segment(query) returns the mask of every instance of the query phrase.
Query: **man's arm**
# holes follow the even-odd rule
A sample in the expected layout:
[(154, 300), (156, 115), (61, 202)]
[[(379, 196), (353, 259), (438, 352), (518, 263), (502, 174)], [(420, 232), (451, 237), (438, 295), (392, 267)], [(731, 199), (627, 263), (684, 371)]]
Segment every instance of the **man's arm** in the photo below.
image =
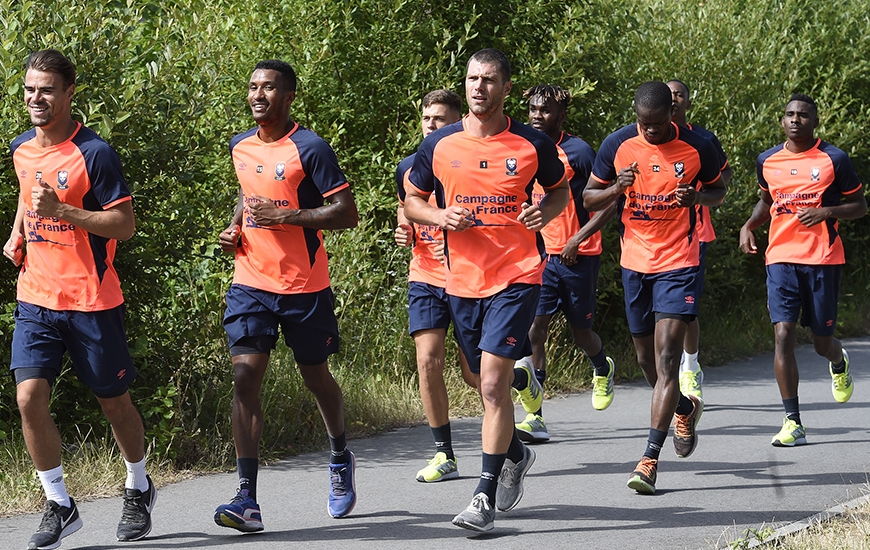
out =
[(397, 226), (394, 234), (394, 238), (397, 245), (403, 247), (410, 246), (413, 242), (413, 237), (414, 229), (410, 222), (406, 217), (404, 213), (404, 207), (400, 204), (397, 208)]
[(581, 229), (568, 240), (560, 255), (564, 264), (569, 265), (573, 265), (576, 261), (580, 244), (593, 235), (607, 224), (616, 215), (616, 203), (614, 202), (598, 213), (590, 218), (588, 222), (580, 228)]
[(527, 229), (534, 231), (538, 231), (562, 212), (570, 199), (570, 195), (567, 180), (563, 178), (561, 182), (555, 186), (545, 189), (545, 196), (538, 206), (528, 203), (523, 203), (523, 209), (517, 219), (525, 225)]
[(135, 218), (133, 212), (131, 200), (125, 200), (108, 209), (100, 211), (88, 211), (60, 201), (54, 189), (40, 179), (37, 185), (32, 187), (32, 198), (33, 210), (39, 215), (47, 217), (56, 217), (83, 229), (88, 232), (106, 238), (122, 240), (126, 240), (133, 236), (135, 229)]
[(773, 200), (768, 190), (762, 190), (760, 199), (756, 204), (751, 215), (741, 228), (739, 238), (739, 246), (742, 251), (747, 254), (757, 254), (757, 249), (755, 237), (753, 231), (771, 219), (770, 210)]
[(688, 207), (688, 206), (699, 205), (710, 207), (719, 205), (723, 202), (727, 189), (726, 185), (721, 175), (716, 180), (709, 184), (703, 184), (700, 191), (689, 184), (685, 184), (679, 185), (676, 193), (676, 197), (681, 206)]
[(463, 231), (471, 227), (472, 223), (470, 209), (453, 206), (443, 209), (432, 206), (428, 202), (428, 197), (413, 185), (407, 185), (404, 212), (409, 221), (420, 224), (440, 226), (443, 230)]
[(268, 197), (253, 195), (254, 200), (249, 203), (247, 207), (255, 223), (262, 226), (270, 226), (286, 224), (315, 229), (325, 229), (329, 230), (346, 229), (356, 227), (358, 223), (358, 211), (349, 187), (325, 197), (325, 204), (317, 208), (305, 209), (286, 209), (277, 207)]
[(231, 253), (235, 251), (238, 245), (238, 238), (242, 221), (242, 217), (244, 208), (243, 199), (243, 193), (240, 187), (236, 208), (230, 225), (223, 231), (219, 234), (219, 242), (221, 249), (225, 252)]
[(867, 203), (861, 188), (856, 191), (843, 196), (844, 202), (839, 205), (816, 208), (799, 208), (797, 212), (798, 219), (804, 226), (811, 227), (830, 218), (847, 220), (856, 219), (864, 216), (867, 210)]
[(19, 194), (19, 199), (15, 218), (9, 238), (3, 249), (3, 254), (16, 266), (20, 266), (23, 261), (24, 255), (24, 244), (25, 240), (24, 233), (24, 211), (25, 209), (23, 200)]
[(637, 162), (634, 162), (629, 166), (618, 171), (617, 177), (614, 183), (610, 185), (604, 185), (591, 175), (583, 192), (584, 207), (589, 211), (599, 211), (604, 209), (615, 202), (624, 193), (626, 189), (632, 186), (639, 171), (637, 167)]

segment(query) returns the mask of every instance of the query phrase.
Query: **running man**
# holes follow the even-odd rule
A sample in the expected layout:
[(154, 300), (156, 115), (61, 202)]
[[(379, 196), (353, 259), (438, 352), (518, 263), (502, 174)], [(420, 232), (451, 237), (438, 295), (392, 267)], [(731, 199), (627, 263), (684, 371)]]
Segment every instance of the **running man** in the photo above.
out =
[(644, 82), (636, 92), (634, 101), (637, 123), (624, 127), (608, 136), (601, 145), (584, 197), (584, 206), (590, 210), (600, 210), (617, 201), (620, 226), (622, 275), (627, 319), (639, 362), (648, 383), (653, 387), (650, 430), (646, 450), (626, 485), (640, 493), (653, 494), (655, 490), (657, 463), (673, 417), (675, 454), (682, 459), (691, 455), (697, 444), (696, 425), (703, 411), (703, 401), (695, 395), (682, 395), (678, 384), (679, 361), (688, 324), (697, 316), (696, 288), (700, 248), (695, 234), (697, 211), (695, 205), (716, 206), (722, 202), (726, 189), (720, 175), (718, 155), (710, 142), (696, 133), (681, 128), (672, 122), (673, 103), (671, 92), (666, 83)]
[[(595, 152), (584, 140), (562, 131), (571, 97), (570, 92), (558, 86), (537, 85), (524, 92), (523, 97), (529, 104), (528, 118), (530, 126), (548, 135), (555, 142), (560, 159), (564, 165), (569, 186), (570, 199), (566, 208), (541, 231), (547, 254), (540, 299), (529, 335), (533, 355), (520, 360), (520, 364), (533, 365), (535, 376), (543, 387), (546, 379), (546, 345), (551, 317), (559, 310), (563, 312), (569, 324), (575, 343), (590, 359), (594, 368), (592, 402), (595, 410), (603, 410), (610, 406), (614, 396), (613, 381), (614, 363), (606, 354), (600, 338), (591, 328), (596, 304), (596, 293), (602, 247), (600, 230), (615, 214), (615, 204), (596, 215), (587, 212), (582, 203), (582, 194), (591, 173)], [(527, 414), (523, 422), (516, 425), (520, 438), (527, 442), (542, 442), (550, 439), (541, 409)], [(533, 202), (538, 205), (544, 195), (543, 189), (536, 183), (533, 193)]]
[[(405, 184), (417, 153), (400, 161), (395, 175), (399, 200), (395, 241), (400, 246), (412, 246), (412, 257), (409, 268), (408, 310), (410, 323), (409, 331), (415, 342), (421, 399), (435, 444), (436, 453), (427, 466), (417, 471), (416, 480), (422, 482), (437, 482), (458, 478), (458, 472), (449, 419), (449, 399), (444, 379), (445, 343), (450, 317), (445, 291), (446, 275), (442, 254), (443, 242), (441, 228), (437, 226), (411, 224), (404, 215)], [(436, 130), (460, 120), (462, 108), (461, 97), (452, 91), (441, 89), (427, 93), (423, 98), (421, 119), (424, 138)], [(476, 388), (475, 376), (470, 372), (466, 359), (460, 350), (460, 364), (465, 382)], [(433, 196), (429, 200), (434, 204)]]
[[(666, 82), (672, 93), (674, 108), (672, 119), (678, 126), (694, 131), (709, 140), (716, 148), (720, 161), (720, 169), (723, 182), (727, 187), (730, 182), (732, 171), (720, 142), (715, 134), (704, 128), (687, 122), (687, 112), (692, 106), (689, 90), (685, 83), (676, 79)], [(695, 395), (703, 399), (703, 371), (698, 362), (698, 356), (700, 337), (699, 321), (696, 317), (688, 326), (683, 347), (683, 352), (680, 362), (680, 388), (682, 393)], [(697, 232), (700, 248), (699, 259), (698, 282), (696, 298), (700, 299), (703, 292), (707, 250), (708, 244), (716, 239), (708, 206), (698, 205)]]
[[(493, 529), (495, 508), (504, 511), (514, 508), (522, 497), (524, 476), (535, 460), (535, 453), (521, 442), (515, 430), (511, 386), (518, 390), (525, 405), (539, 409), (543, 394), (531, 370), (513, 367), (516, 361), (532, 352), (527, 337), (539, 298), (544, 248), (538, 231), (565, 207), (568, 197), (563, 168), (551, 139), (503, 114), (504, 102), (512, 87), (510, 63), (501, 51), (487, 48), (470, 56), (465, 80), (466, 98), (470, 112), (458, 123), (431, 134), (420, 146), (406, 187), (405, 214), (414, 223), (440, 226), (444, 231), (448, 302), (460, 345), (469, 362), (471, 371), (480, 376), (479, 390), (485, 404), (482, 431), (482, 473), (470, 505), (452, 520), (455, 525), (479, 532)], [(532, 186), (537, 179), (547, 194), (538, 207), (531, 202)], [(438, 207), (431, 206), (427, 199), (434, 193)]]
[(339, 337), (321, 229), (353, 228), (359, 223), (357, 209), (347, 181), (330, 146), (318, 136), (289, 118), (289, 109), (296, 96), (296, 76), (292, 67), (281, 60), (259, 61), (249, 80), (247, 100), (257, 127), (231, 138), (230, 151), (240, 186), (240, 197), (232, 222), (219, 236), (220, 246), (226, 252), (235, 254), (234, 282), (227, 293), (224, 324), (228, 337), (234, 373), (233, 428), (239, 478), (238, 494), (228, 503), (218, 506), (213, 519), (219, 525), (245, 532), (262, 531), (263, 525), (257, 497), (258, 452), (264, 419), (259, 395), (271, 352), (275, 347), (280, 327), (286, 345), (291, 349), (305, 384), (314, 396), (328, 433), (330, 445), (328, 512), (333, 518), (349, 515), (356, 502), (353, 453), (346, 448), (343, 393), (328, 369), (328, 356), (338, 351)]
[(136, 229), (132, 200), (117, 153), (95, 133), (70, 117), (76, 82), (75, 67), (60, 51), (49, 49), (31, 53), (26, 62), (24, 101), (34, 128), (13, 139), (11, 151), (20, 189), (18, 208), (10, 238), (4, 247), (4, 255), (22, 269), (19, 274), (11, 361), (25, 442), (47, 498), (42, 522), (28, 544), (28, 549), (57, 548), (63, 539), (83, 526), (76, 504), (67, 492), (61, 460), (61, 436), (49, 410), (52, 388), (61, 371), (63, 355), (68, 352), (75, 376), (92, 390), (111, 426), (127, 470), (122, 515), (116, 534), (119, 541), (141, 540), (152, 530), (151, 514), (158, 492), (146, 472), (143, 422), (127, 391), (137, 374), (129, 354), (124, 327), (124, 301), (118, 276), (113, 265), (117, 241), (130, 239)]
[(810, 328), (816, 353), (829, 361), (833, 398), (840, 403), (848, 402), (855, 387), (850, 373), (848, 354), (834, 334), (836, 323), (841, 272), (845, 260), (844, 247), (838, 232), (838, 219), (850, 220), (862, 217), (868, 211), (861, 182), (847, 154), (813, 135), (819, 121), (816, 103), (809, 95), (793, 94), (790, 98), (781, 121), (787, 140), (759, 155), (757, 159), (757, 175), (762, 195), (740, 232), (740, 248), (746, 254), (758, 254), (753, 230), (770, 220), (769, 241), (765, 257), (767, 274), (768, 307), (775, 334), (774, 370), (786, 415), (781, 430), (772, 438), (771, 445), (788, 447), (806, 444), (806, 430), (801, 420), (798, 399), (799, 372), (794, 352), (797, 321)]

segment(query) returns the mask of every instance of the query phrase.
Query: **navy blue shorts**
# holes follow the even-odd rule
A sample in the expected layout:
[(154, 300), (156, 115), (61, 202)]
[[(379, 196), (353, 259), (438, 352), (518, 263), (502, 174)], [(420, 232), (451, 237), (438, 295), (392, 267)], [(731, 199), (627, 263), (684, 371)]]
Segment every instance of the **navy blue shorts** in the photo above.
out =
[(596, 297), (597, 283), (600, 265), (600, 255), (590, 256), (578, 255), (576, 264), (569, 266), (564, 265), (559, 255), (549, 255), (543, 275), (541, 294), (536, 313), (537, 317), (553, 315), (556, 311), (561, 310), (572, 327), (583, 329), (591, 328), (596, 306)]
[(411, 335), (420, 330), (439, 329), (447, 329), (451, 323), (451, 318), (445, 289), (426, 283), (412, 281), (409, 285), (408, 296), (409, 331)]
[(531, 355), (531, 345), (528, 339), (528, 332), (533, 321), (540, 294), (540, 286), (528, 284), (512, 284), (504, 290), (490, 297), (477, 299), (471, 298), (463, 298), (447, 295), (455, 327), (455, 336), (468, 360), (471, 372), (479, 375), (482, 352), (485, 351), (491, 354), (516, 360)]
[(270, 337), (277, 341), (279, 325), (287, 346), (291, 349), (298, 364), (308, 366), (319, 365), (327, 361), (328, 356), (339, 351), (339, 341), (337, 321), (334, 312), (334, 295), (330, 287), (317, 292), (300, 294), (277, 294), (242, 285), (232, 284), (226, 295), (227, 306), (223, 322), (232, 355), (239, 355), (244, 352), (232, 350), (240, 340), (249, 341), (251, 337)]
[(679, 318), (687, 322), (692, 320), (699, 314), (696, 297), (697, 267), (691, 267), (653, 274), (645, 274), (622, 268), (622, 276), (627, 319), (630, 333), (635, 337), (647, 336), (655, 332), (655, 323), (662, 318)]
[(705, 284), (705, 279), (706, 257), (709, 242), (699, 242), (699, 262), (697, 280), (696, 300), (702, 296)]
[[(62, 359), (65, 353), (69, 353), (75, 375), (100, 398), (111, 398), (123, 395), (137, 375), (128, 349), (124, 326), (124, 304), (109, 310), (92, 312), (70, 311), (58, 311), (23, 302), (19, 302), (14, 314), (15, 326), (13, 335), (11, 369), (38, 369), (54, 373), (53, 377), (43, 376), (51, 382), (61, 373)], [(29, 376), (17, 381), (34, 377)]]
[(813, 334), (819, 336), (833, 336), (836, 326), (838, 303), (838, 296), (841, 274), (841, 265), (806, 265), (785, 263), (767, 265), (768, 307), (772, 323), (785, 322), (797, 323), (800, 319), (801, 326), (809, 326)]

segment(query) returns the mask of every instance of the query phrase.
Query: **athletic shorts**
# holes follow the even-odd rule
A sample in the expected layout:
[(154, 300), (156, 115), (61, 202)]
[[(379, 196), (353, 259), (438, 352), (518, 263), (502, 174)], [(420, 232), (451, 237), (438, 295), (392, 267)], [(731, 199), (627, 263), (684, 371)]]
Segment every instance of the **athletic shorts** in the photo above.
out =
[(421, 282), (409, 282), (408, 296), (409, 334), (413, 335), (416, 331), (434, 329), (448, 329), (451, 320), (446, 292), (444, 288)]
[(544, 273), (540, 299), (536, 311), (537, 316), (552, 316), (557, 310), (561, 310), (572, 327), (583, 329), (591, 328), (596, 305), (596, 293), (600, 262), (600, 256), (577, 255), (577, 263), (571, 266), (563, 265), (560, 255), (548, 255)]
[(309, 366), (319, 365), (327, 361), (328, 356), (339, 351), (339, 340), (337, 322), (334, 312), (334, 295), (330, 287), (317, 292), (300, 294), (277, 294), (242, 285), (232, 284), (226, 295), (227, 306), (223, 322), (232, 355), (241, 355), (244, 351), (232, 350), (237, 343), (250, 341), (250, 337), (269, 337), (277, 341), (279, 325), (284, 337), (285, 344), (293, 351), (297, 364)]
[(698, 315), (698, 309), (696, 297), (697, 267), (691, 267), (653, 274), (646, 274), (622, 268), (622, 277), (627, 319), (630, 333), (636, 338), (654, 334), (656, 322), (663, 318), (678, 318), (688, 323)]
[(801, 326), (809, 327), (815, 336), (830, 336), (834, 334), (837, 316), (839, 290), (842, 265), (806, 265), (786, 263), (769, 264), (766, 269), (767, 273), (768, 307), (772, 323), (785, 322), (800, 322)]
[(490, 297), (477, 299), (471, 298), (464, 298), (448, 295), (448, 300), (454, 322), (456, 339), (469, 362), (471, 373), (480, 374), (480, 364), (483, 351), (496, 355), (516, 360), (531, 355), (531, 345), (528, 339), (528, 332), (533, 321), (540, 294), (540, 285), (535, 285), (517, 283)]
[(124, 326), (124, 304), (109, 310), (92, 312), (70, 311), (57, 311), (20, 301), (14, 313), (15, 325), (13, 336), (11, 370), (26, 369), (27, 376), (16, 376), (17, 383), (30, 378), (46, 378), (50, 384), (60, 375), (63, 355), (69, 352), (74, 374), (100, 398), (111, 398), (123, 395), (137, 375), (128, 349)]
[(699, 242), (699, 261), (697, 283), (696, 300), (702, 296), (705, 284), (706, 255), (709, 243), (705, 242)]

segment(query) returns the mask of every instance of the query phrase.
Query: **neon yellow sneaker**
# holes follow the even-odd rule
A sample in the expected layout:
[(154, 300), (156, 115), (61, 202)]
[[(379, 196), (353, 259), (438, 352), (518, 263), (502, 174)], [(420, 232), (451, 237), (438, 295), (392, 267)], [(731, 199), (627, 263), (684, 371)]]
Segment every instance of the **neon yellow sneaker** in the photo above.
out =
[(615, 367), (613, 360), (609, 357), (606, 358), (609, 368), (609, 372), (607, 376), (601, 376), (593, 375), (592, 403), (595, 410), (603, 410), (609, 407), (613, 400), (614, 396), (614, 389), (613, 382)]
[(522, 405), (524, 409), (527, 413), (534, 413), (541, 409), (543, 401), (543, 389), (540, 383), (535, 376), (533, 367), (530, 357), (524, 357), (515, 363), (515, 367), (527, 371), (528, 383), (526, 387), (517, 391)]
[(532, 413), (528, 413), (524, 421), (515, 425), (519, 438), (523, 441), (529, 443), (538, 443), (548, 441), (550, 438), (544, 421), (542, 416)]
[(790, 447), (807, 444), (805, 427), (786, 417), (782, 427), (778, 434), (774, 436), (771, 442), (772, 446), (786, 447)]
[(420, 482), (432, 483), (457, 478), (459, 477), (456, 459), (447, 459), (447, 455), (443, 452), (437, 452), (433, 458), (429, 461), (427, 466), (416, 473), (416, 480)]
[(852, 378), (849, 372), (849, 360), (847, 352), (843, 348), (843, 355), (846, 367), (844, 373), (835, 373), (832, 371), (833, 365), (829, 361), (829, 369), (832, 379), (832, 392), (834, 397), (837, 402), (842, 403), (848, 402), (852, 395), (854, 387)]
[(680, 373), (679, 381), (681, 393), (687, 396), (692, 395), (703, 399), (702, 384), (703, 384), (704, 376), (703, 371), (699, 368), (696, 372), (688, 371)]

